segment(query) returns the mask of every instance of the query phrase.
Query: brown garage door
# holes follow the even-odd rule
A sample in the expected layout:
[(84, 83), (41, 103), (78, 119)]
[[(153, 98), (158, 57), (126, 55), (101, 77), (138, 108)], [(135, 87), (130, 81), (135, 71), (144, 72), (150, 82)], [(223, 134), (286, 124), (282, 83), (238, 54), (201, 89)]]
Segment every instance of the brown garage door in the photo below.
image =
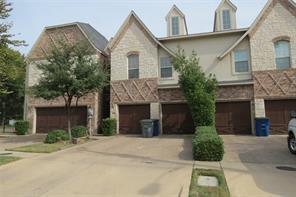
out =
[(296, 111), (296, 100), (265, 100), (265, 103), (266, 117), (270, 118), (270, 133), (273, 134), (287, 134), (288, 125), (290, 118), (290, 112), (292, 111)]
[(187, 104), (162, 104), (162, 120), (163, 134), (193, 134), (194, 132), (194, 126), (191, 114), (189, 108)]
[(233, 134), (248, 135), (252, 134), (251, 127), (251, 119), (250, 106), (250, 102), (222, 102), (220, 103), (216, 103), (216, 127), (219, 134)]
[[(36, 132), (39, 133), (46, 133), (52, 130), (57, 129), (67, 129), (67, 120), (66, 109), (63, 107), (52, 107), (48, 108), (37, 108), (36, 112), (37, 112), (36, 128)], [(86, 126), (87, 120), (87, 111), (86, 107), (77, 107), (71, 109), (71, 122), (72, 126), (81, 125), (82, 125)]]
[(141, 128), (140, 121), (144, 119), (150, 119), (150, 105), (123, 105), (119, 106), (119, 130), (120, 134), (141, 134)]

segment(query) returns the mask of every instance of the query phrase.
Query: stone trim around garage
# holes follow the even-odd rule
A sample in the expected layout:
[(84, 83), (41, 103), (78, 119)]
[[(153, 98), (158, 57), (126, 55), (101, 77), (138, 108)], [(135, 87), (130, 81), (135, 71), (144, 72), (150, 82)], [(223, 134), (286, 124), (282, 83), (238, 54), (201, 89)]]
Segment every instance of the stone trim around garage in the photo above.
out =
[[(36, 108), (49, 107), (63, 107), (65, 106), (64, 101), (64, 99), (60, 97), (59, 98), (48, 101), (41, 98), (36, 98), (28, 96), (27, 97), (26, 101), (25, 114), (25, 119), (29, 121), (32, 135), (36, 133), (36, 118), (37, 120)], [(102, 106), (102, 102), (101, 95), (97, 93), (93, 93), (81, 98), (78, 103), (78, 106), (89, 106), (93, 109), (94, 113), (93, 120), (92, 118), (91, 124), (91, 128), (93, 133), (96, 133), (99, 127), (100, 127), (102, 115), (102, 109), (98, 106)], [(75, 99), (72, 103), (72, 106), (75, 107), (76, 103)], [(89, 125), (86, 126), (89, 127)]]

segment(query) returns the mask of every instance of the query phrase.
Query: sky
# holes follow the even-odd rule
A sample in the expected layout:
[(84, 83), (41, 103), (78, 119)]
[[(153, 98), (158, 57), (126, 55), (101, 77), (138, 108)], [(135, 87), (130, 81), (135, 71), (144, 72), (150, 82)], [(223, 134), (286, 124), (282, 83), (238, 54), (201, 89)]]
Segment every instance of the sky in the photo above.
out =
[[(213, 30), (214, 14), (215, 10), (218, 6), (221, 0), (7, 0), (13, 3), (11, 15), (7, 21), (14, 23), (10, 32), (14, 34), (16, 39), (25, 40), (28, 46), (24, 47), (16, 47), (22, 54), (27, 54), (45, 26), (48, 26), (78, 21), (89, 23), (108, 39), (114, 36), (131, 10), (134, 10), (136, 13), (157, 38), (166, 36), (166, 25), (165, 16), (175, 3), (185, 15), (188, 29), (188, 33), (192, 33), (209, 32)], [(237, 24), (238, 28), (249, 27), (268, 0), (231, 0), (238, 7), (237, 14)]]

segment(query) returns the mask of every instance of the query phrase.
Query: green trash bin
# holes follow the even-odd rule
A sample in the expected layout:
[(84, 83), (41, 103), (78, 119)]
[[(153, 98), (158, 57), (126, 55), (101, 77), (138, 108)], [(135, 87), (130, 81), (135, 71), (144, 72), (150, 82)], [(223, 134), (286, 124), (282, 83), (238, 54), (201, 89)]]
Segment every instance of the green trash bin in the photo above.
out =
[(142, 133), (143, 137), (147, 138), (151, 138), (153, 137), (154, 125), (154, 120), (146, 119), (148, 120), (141, 120)]

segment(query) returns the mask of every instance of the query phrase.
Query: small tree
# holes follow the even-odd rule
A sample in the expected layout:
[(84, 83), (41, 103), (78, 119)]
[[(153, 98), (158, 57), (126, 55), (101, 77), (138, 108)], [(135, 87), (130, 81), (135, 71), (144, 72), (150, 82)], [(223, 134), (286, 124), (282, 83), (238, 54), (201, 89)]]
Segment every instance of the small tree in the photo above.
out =
[(194, 51), (190, 57), (185, 56), (184, 50), (179, 49), (178, 53), (173, 59), (173, 65), (176, 71), (180, 73), (179, 79), (179, 83), (182, 90), (190, 108), (193, 119), (195, 126), (211, 126), (215, 124), (215, 95), (217, 83), (215, 77), (211, 75), (207, 76), (199, 65), (199, 60), (196, 53)]
[(71, 141), (71, 111), (72, 101), (76, 98), (76, 105), (78, 105), (78, 99), (87, 94), (100, 91), (108, 84), (108, 74), (98, 60), (93, 57), (94, 51), (89, 48), (85, 43), (69, 44), (61, 40), (54, 46), (49, 54), (45, 54), (46, 62), (37, 64), (37, 67), (42, 73), (38, 83), (32, 87), (32, 92), (35, 97), (40, 97), (48, 100), (60, 97), (64, 99), (67, 112), (68, 131)]

